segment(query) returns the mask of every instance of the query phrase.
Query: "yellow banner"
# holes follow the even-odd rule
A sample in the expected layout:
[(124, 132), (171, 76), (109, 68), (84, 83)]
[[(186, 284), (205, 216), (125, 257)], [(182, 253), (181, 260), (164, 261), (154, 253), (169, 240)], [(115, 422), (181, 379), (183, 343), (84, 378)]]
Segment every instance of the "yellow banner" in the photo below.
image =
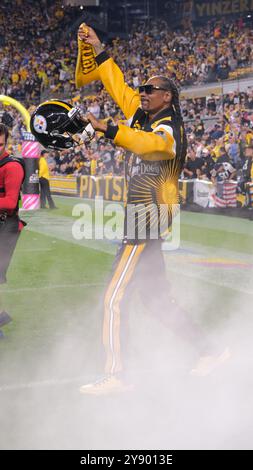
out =
[(85, 198), (90, 198), (94, 199), (95, 197), (102, 196), (106, 200), (116, 201), (120, 202), (125, 200), (126, 196), (126, 192), (125, 181), (124, 177), (120, 176), (119, 177), (106, 175), (106, 176), (97, 177), (91, 176), (82, 176), (80, 182), (80, 197)]
[(53, 193), (67, 195), (77, 196), (78, 194), (77, 178), (75, 177), (53, 176), (55, 177), (50, 177), (50, 188)]

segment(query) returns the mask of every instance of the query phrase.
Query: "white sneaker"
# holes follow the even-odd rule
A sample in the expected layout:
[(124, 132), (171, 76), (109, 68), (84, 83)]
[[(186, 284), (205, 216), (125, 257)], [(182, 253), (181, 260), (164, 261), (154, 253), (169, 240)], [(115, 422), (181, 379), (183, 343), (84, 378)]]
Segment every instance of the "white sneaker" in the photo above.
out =
[(103, 395), (113, 393), (119, 393), (133, 390), (133, 385), (128, 385), (124, 384), (121, 380), (112, 375), (103, 378), (93, 383), (91, 383), (84, 385), (80, 387), (80, 393), (84, 394), (99, 395)]
[(213, 355), (206, 356), (202, 356), (198, 361), (195, 368), (194, 368), (190, 371), (190, 375), (195, 376), (203, 377), (209, 375), (214, 370), (228, 360), (231, 356), (231, 354), (229, 349), (228, 347), (218, 356), (211, 356)]

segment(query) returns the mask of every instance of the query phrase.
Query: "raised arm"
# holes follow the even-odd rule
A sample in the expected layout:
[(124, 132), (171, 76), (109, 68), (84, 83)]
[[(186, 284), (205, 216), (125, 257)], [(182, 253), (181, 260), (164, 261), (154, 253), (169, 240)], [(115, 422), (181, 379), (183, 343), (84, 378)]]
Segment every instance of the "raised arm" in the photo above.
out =
[[(110, 58), (104, 50), (102, 45), (94, 30), (86, 25), (84, 24), (80, 26), (78, 34), (78, 43), (79, 51), (78, 55), (79, 59), (79, 72), (75, 75), (81, 77), (80, 69), (82, 53), (82, 47), (85, 51), (85, 47), (92, 46), (95, 56), (96, 54), (95, 60), (97, 65), (97, 69), (93, 69), (93, 73), (97, 74), (108, 92), (112, 98), (120, 108), (127, 119), (132, 117), (140, 105), (140, 98), (139, 94), (125, 83), (124, 76), (120, 69), (111, 57)], [(89, 66), (94, 67), (94, 62), (91, 61)]]

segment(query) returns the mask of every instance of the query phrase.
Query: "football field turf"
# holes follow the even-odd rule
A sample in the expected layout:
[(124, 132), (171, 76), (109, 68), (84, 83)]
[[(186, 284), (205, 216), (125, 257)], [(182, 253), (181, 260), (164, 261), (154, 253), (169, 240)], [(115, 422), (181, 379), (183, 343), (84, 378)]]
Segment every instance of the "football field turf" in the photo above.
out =
[[(1, 415), (0, 448), (124, 448), (165, 448), (182, 446), (192, 448), (212, 441), (217, 448), (222, 440), (211, 417), (207, 415), (207, 405), (212, 401), (207, 392), (210, 388), (215, 397), (219, 387), (221, 397), (214, 403), (227, 403), (227, 391), (233, 388), (234, 369), (248, 387), (253, 385), (251, 376), (245, 379), (252, 366), (249, 356), (251, 352), (250, 335), (253, 326), (252, 309), (253, 279), (253, 238), (252, 221), (222, 216), (181, 212), (181, 245), (176, 251), (164, 251), (167, 273), (173, 296), (207, 332), (218, 337), (223, 346), (227, 344), (235, 353), (225, 387), (223, 372), (199, 385), (195, 394), (196, 383), (185, 378), (194, 356), (182, 342), (166, 331), (152, 318), (146, 320), (142, 311), (137, 317), (131, 312), (133, 349), (138, 357), (142, 355), (140, 344), (140, 324), (144, 343), (155, 349), (154, 354), (149, 353), (170, 376), (168, 398), (168, 382), (163, 383), (162, 401), (167, 407), (169, 402), (178, 406), (176, 411), (167, 410), (171, 427), (168, 436), (164, 436), (165, 414), (159, 409), (151, 415), (154, 423), (151, 434), (145, 434), (144, 430), (150, 404), (157, 395), (155, 383), (147, 393), (145, 408), (140, 398), (108, 398), (94, 403), (94, 397), (80, 397), (77, 390), (80, 385), (100, 373), (103, 362), (103, 349), (101, 344), (102, 296), (118, 244), (104, 240), (74, 240), (71, 227), (76, 219), (72, 215), (73, 205), (84, 202), (76, 198), (54, 197), (59, 210), (21, 213), (28, 225), (21, 235), (8, 274), (8, 283), (0, 288), (0, 293), (6, 310), (12, 315), (13, 322), (3, 329), (6, 336), (0, 343), (0, 381)], [(221, 427), (226, 445), (230, 448), (237, 437), (238, 427), (232, 433), (233, 426), (231, 422), (241, 416), (239, 411), (225, 415)], [(253, 411), (242, 424), (245, 434), (241, 430), (239, 442), (242, 447), (252, 435), (249, 431)], [(247, 393), (243, 404), (243, 390), (237, 388), (232, 399), (236, 409), (250, 404)], [(131, 434), (128, 413), (138, 407), (137, 436)], [(193, 415), (187, 413), (194, 406), (199, 432), (185, 435)], [(157, 346), (156, 335), (164, 344), (169, 337), (168, 358), (162, 365), (163, 357)], [(176, 383), (180, 389), (181, 399), (186, 410), (186, 423), (183, 431), (179, 424), (185, 417), (178, 403), (178, 390)], [(194, 397), (199, 392), (208, 398), (198, 409)], [(203, 436), (209, 422), (213, 438)], [(117, 426), (125, 422), (121, 438), (116, 431)], [(181, 389), (186, 384), (189, 388), (187, 393)], [(241, 361), (245, 367), (242, 374)]]

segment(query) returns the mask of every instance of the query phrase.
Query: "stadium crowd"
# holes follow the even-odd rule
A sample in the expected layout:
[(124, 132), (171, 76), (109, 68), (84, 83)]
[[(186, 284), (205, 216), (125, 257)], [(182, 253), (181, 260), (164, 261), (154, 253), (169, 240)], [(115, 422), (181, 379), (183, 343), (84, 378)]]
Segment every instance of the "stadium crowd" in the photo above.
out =
[[(84, 97), (85, 90), (75, 90), (74, 74), (77, 52), (76, 35), (77, 27), (73, 27), (75, 16), (75, 9), (61, 7), (61, 2), (23, 0), (12, 2), (2, 0), (0, 7), (0, 78), (0, 94), (8, 95), (20, 101), (29, 108), (50, 97), (64, 98), (72, 103), (92, 112), (97, 118), (110, 119), (115, 123), (122, 118), (119, 110), (98, 82), (89, 94)], [(113, 40), (108, 49), (123, 71), (130, 86), (137, 87), (149, 76), (159, 73), (174, 79), (181, 86), (185, 86), (227, 79), (231, 73), (253, 66), (252, 28), (241, 18), (232, 21), (210, 21), (204, 26), (177, 31), (170, 30), (165, 20), (149, 22), (149, 29), (144, 23), (134, 24), (129, 40)], [(208, 97), (181, 100), (182, 111), (185, 121), (189, 144), (188, 156), (181, 177), (185, 179), (193, 178), (212, 179), (220, 162), (231, 164), (229, 178), (239, 178), (245, 163), (245, 146), (251, 143), (253, 138), (253, 89), (249, 88), (246, 92), (235, 92), (220, 96), (212, 95)], [(110, 174), (123, 175), (125, 150), (116, 148), (101, 137), (91, 142), (88, 147), (78, 146), (71, 150), (50, 153), (49, 163), (52, 174), (77, 175), (89, 174), (94, 175)], [(17, 153), (20, 151), (20, 139), (23, 124), (21, 118), (16, 111), (2, 106), (0, 110), (4, 122), (12, 126), (12, 150)]]
[[(229, 73), (244, 68), (253, 67), (252, 27), (241, 18), (234, 21), (210, 21), (203, 26), (177, 31), (170, 30), (165, 20), (149, 22), (148, 26), (144, 23), (134, 24), (129, 40), (115, 39), (110, 45), (110, 51), (124, 73), (129, 84), (136, 87), (159, 70), (159, 74), (165, 74), (176, 81), (181, 86), (185, 86), (228, 79)], [(76, 57), (76, 27), (74, 27), (76, 10), (68, 7), (62, 8), (60, 1), (47, 1), (19, 0), (12, 2), (2, 0), (0, 8), (0, 67), (1, 93), (12, 96), (27, 105), (39, 103), (42, 93), (46, 91), (60, 92), (73, 97), (76, 91), (74, 84), (74, 72)]]

